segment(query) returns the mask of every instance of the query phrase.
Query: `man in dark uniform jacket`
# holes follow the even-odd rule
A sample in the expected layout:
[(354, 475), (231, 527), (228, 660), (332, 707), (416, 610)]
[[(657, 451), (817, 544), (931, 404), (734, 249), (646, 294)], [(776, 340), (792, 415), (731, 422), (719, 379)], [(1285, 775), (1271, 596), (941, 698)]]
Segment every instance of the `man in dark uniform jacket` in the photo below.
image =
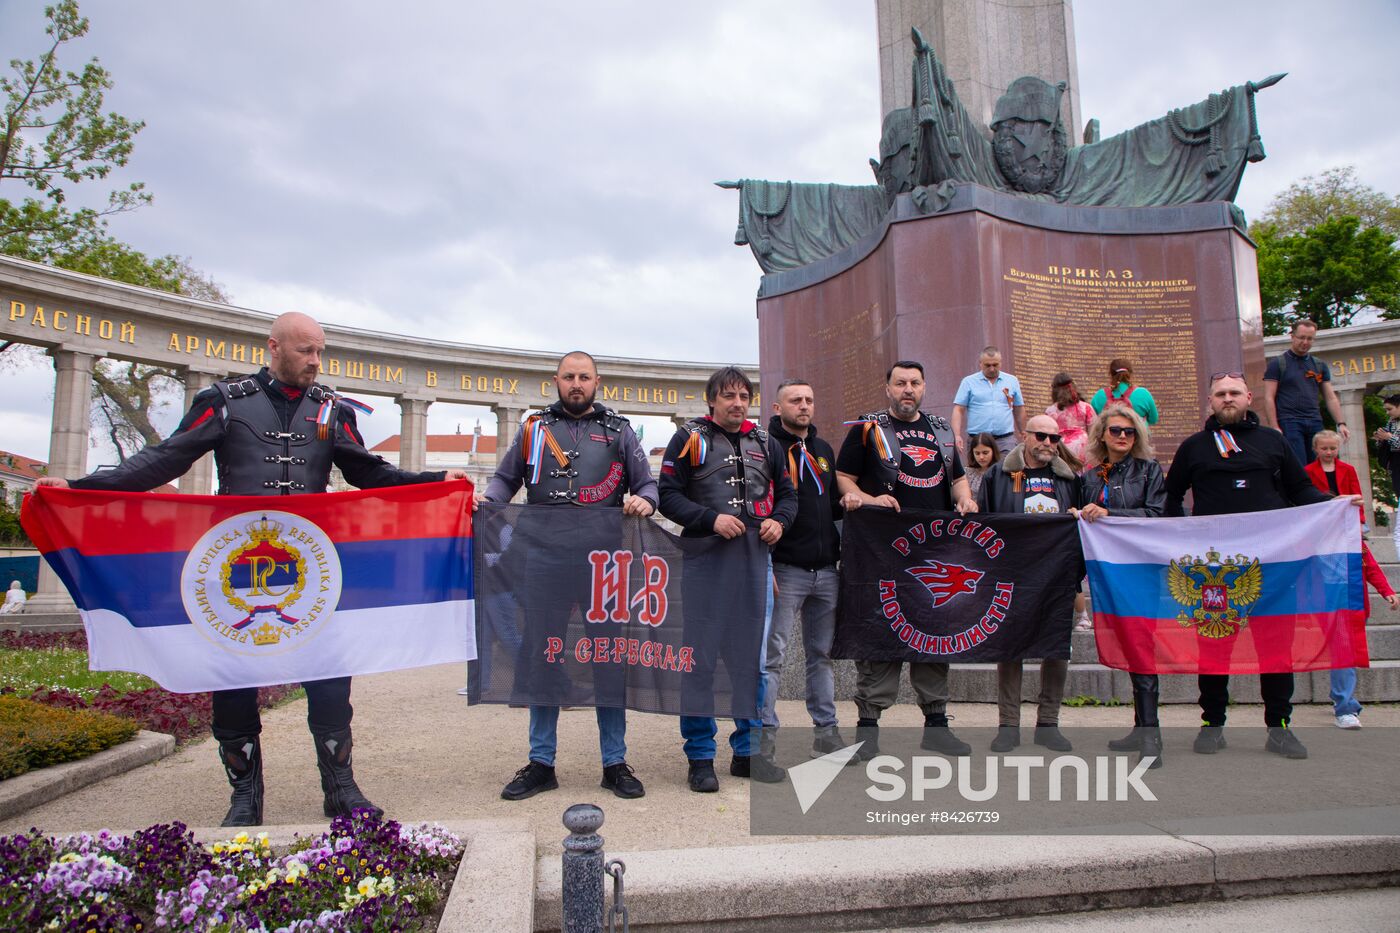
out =
[[(554, 378), (560, 401), (527, 420), (503, 456), (483, 498), (487, 502), (507, 502), (525, 484), (528, 504), (594, 507), (620, 507), (622, 514), (645, 517), (653, 513), (659, 495), (645, 453), (627, 419), (595, 401), (599, 379), (594, 358), (580, 350), (561, 357)], [(559, 787), (554, 770), (559, 706), (530, 706), (529, 761), (502, 790), (503, 799), (519, 800)], [(561, 605), (544, 581), (561, 584), (563, 575), (584, 576), (583, 589), (587, 589), (587, 562), (574, 560), (570, 566), (544, 565), (530, 553), (522, 559), (532, 586), (526, 590), (527, 625), (563, 636), (572, 606)], [(622, 798), (644, 797), (644, 787), (625, 760), (626, 709), (605, 704), (600, 696), (596, 711), (603, 768), (601, 786)], [(542, 462), (537, 472), (527, 463), (525, 451), (533, 432), (544, 446), (534, 453)], [(567, 463), (559, 462), (553, 455), (555, 444)], [(540, 606), (529, 605), (531, 597), (540, 597)], [(546, 677), (556, 670), (538, 671)]]
[[(254, 374), (222, 381), (200, 392), (171, 437), (132, 456), (115, 469), (102, 470), (79, 479), (43, 478), (38, 484), (95, 490), (149, 491), (185, 473), (204, 453), (215, 452), (220, 495), (275, 496), (325, 492), (332, 466), (339, 467), (351, 485), (369, 488), (467, 478), (464, 470), (414, 473), (398, 470), (364, 448), (353, 409), (316, 381), (326, 341), (322, 328), (307, 315), (291, 311), (274, 320), (268, 341), (268, 365)], [(256, 687), (212, 692), (212, 733), (219, 743), (219, 755), (232, 788), (230, 807), (222, 826), (261, 825), (264, 795)], [(382, 813), (359, 790), (352, 772), (350, 676), (303, 683), (324, 795), (324, 814), (331, 817), (362, 809)], [(320, 438), (316, 418), (325, 405), (330, 405), (329, 437)]]
[[(1255, 512), (1325, 501), (1331, 497), (1315, 488), (1282, 433), (1264, 426), (1249, 407), (1253, 397), (1241, 373), (1214, 374), (1210, 384), (1210, 416), (1202, 430), (1184, 439), (1166, 477), (1166, 515), (1183, 516), (1183, 499), (1188, 490), (1193, 493), (1193, 515), (1214, 515)], [(1259, 674), (1268, 737), (1265, 749), (1292, 759), (1306, 759), (1308, 751), (1288, 727), (1295, 675), (1284, 672)], [(1228, 702), (1228, 675), (1202, 674), (1198, 676), (1203, 725), (1193, 747), (1197, 753), (1212, 754), (1227, 746), (1223, 734)], [(1358, 506), (1362, 497), (1353, 497)]]
[[(766, 432), (746, 418), (753, 390), (752, 381), (738, 368), (726, 367), (712, 374), (705, 389), (711, 415), (693, 420), (677, 430), (665, 451), (659, 483), (662, 515), (682, 526), (684, 537), (717, 535), (731, 541), (756, 528), (763, 543), (775, 546), (796, 517), (797, 497), (785, 472), (773, 460)], [(679, 723), (688, 764), (688, 785), (694, 792), (717, 792), (719, 784), (713, 768), (718, 724), (713, 717), (682, 716)], [(754, 735), (761, 732), (761, 719), (737, 719), (729, 741), (733, 752), (730, 774), (772, 783), (785, 779), (785, 772), (771, 761), (769, 736), (762, 736), (758, 750), (753, 747)], [(761, 711), (765, 697), (762, 671), (756, 671), (758, 705)], [(685, 598), (715, 600), (723, 594), (686, 591)], [(756, 625), (766, 630), (768, 619), (733, 619), (735, 625)], [(705, 640), (713, 645), (721, 640), (713, 635)], [(768, 580), (771, 612), (771, 571)]]
[[(864, 415), (853, 424), (842, 445), (837, 462), (837, 479), (842, 505), (847, 512), (867, 506), (928, 511), (977, 512), (956, 446), (953, 431), (944, 419), (921, 411), (925, 390), (924, 367), (917, 361), (904, 360), (894, 363), (887, 372), (885, 390), (889, 404), (886, 410)], [(954, 755), (968, 755), (972, 749), (951, 731), (947, 714), (949, 664), (939, 662), (909, 662), (909, 677), (926, 720), (922, 748)], [(880, 714), (896, 702), (902, 661), (858, 660), (855, 702), (858, 710), (857, 738), (864, 743), (858, 754), (865, 760), (878, 754), (878, 725)]]

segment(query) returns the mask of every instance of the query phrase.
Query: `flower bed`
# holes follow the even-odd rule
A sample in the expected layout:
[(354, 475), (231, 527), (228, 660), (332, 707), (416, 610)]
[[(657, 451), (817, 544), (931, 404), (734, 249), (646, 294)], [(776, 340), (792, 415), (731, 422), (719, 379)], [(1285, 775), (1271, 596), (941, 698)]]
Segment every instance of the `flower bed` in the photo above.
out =
[(26, 835), (0, 837), (0, 929), (231, 931), (387, 931), (432, 929), (462, 852), (462, 841), (441, 827), (403, 825), (358, 811), (354, 817), (335, 819), (326, 834), (299, 840), (282, 853), (274, 852), (264, 833), (252, 839), (244, 832), (227, 841), (204, 848), (181, 823), (156, 825), (127, 837), (107, 832), (51, 839), (34, 830)]
[[(0, 653), (33, 654), (32, 672), (25, 672), (26, 665), (6, 661), (6, 674), (0, 677), (0, 694), (12, 693), (48, 706), (67, 709), (90, 709), (130, 719), (146, 730), (174, 735), (181, 742), (206, 735), (213, 714), (208, 693), (178, 694), (162, 689), (143, 676), (116, 672), (87, 672), (85, 632), (39, 633), (5, 632), (0, 633)], [(284, 700), (300, 688), (290, 685), (260, 688), (258, 706), (264, 709)], [(74, 684), (73, 690), (63, 684)]]
[(84, 758), (128, 740), (137, 732), (136, 725), (127, 719), (87, 710), (56, 709), (14, 697), (0, 696), (0, 781), (34, 769)]

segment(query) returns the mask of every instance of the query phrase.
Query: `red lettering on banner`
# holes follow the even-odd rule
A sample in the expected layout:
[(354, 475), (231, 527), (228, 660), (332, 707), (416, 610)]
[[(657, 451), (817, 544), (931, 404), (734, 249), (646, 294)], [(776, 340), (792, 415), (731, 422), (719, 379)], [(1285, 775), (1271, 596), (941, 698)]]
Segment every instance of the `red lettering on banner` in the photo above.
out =
[(627, 664), (634, 666), (638, 664), (642, 642), (636, 639), (628, 639), (628, 645)]
[(977, 544), (984, 547), (996, 536), (996, 532), (990, 528), (986, 528), (975, 539)]
[(552, 663), (556, 662), (558, 655), (562, 652), (563, 648), (562, 638), (551, 636), (546, 638), (545, 656), (548, 663)]
[(665, 620), (668, 608), (668, 602), (665, 589), (669, 579), (669, 565), (664, 558), (643, 554), (643, 585), (641, 591), (632, 598), (630, 606), (642, 605), (637, 620), (645, 625), (660, 626)]
[(922, 524), (917, 524), (909, 529), (909, 532), (918, 543), (923, 543), (926, 539), (925, 530)]
[(958, 532), (958, 528), (962, 525), (963, 519), (953, 519), (948, 521), (946, 535), (950, 537), (955, 537)]
[[(611, 620), (617, 622), (629, 622), (628, 599), (630, 591), (630, 567), (633, 557), (631, 551), (621, 550), (612, 552), (596, 550), (589, 553), (588, 558), (593, 568), (590, 606), (585, 619), (590, 623), (601, 623), (609, 620), (608, 605), (612, 605)], [(613, 566), (611, 570), (607, 569), (610, 562)]]
[(944, 522), (941, 518), (930, 522), (929, 527), (931, 537), (938, 537), (942, 535), (942, 527)]
[(904, 556), (909, 556), (911, 549), (908, 539), (901, 537), (892, 543), (892, 547)]
[(997, 538), (986, 550), (988, 557), (995, 558), (1000, 554), (1003, 549), (1004, 543), (1003, 539)]
[(593, 653), (593, 659), (595, 663), (607, 663), (609, 656), (609, 643), (610, 639), (606, 636), (598, 636), (593, 639), (594, 646)]
[(660, 665), (663, 670), (676, 670), (676, 659), (674, 650), (672, 646), (668, 644), (665, 648), (664, 659)]
[(962, 537), (970, 539), (974, 537), (978, 529), (982, 527), (981, 523), (975, 522), (969, 520), (965, 522), (965, 526), (962, 533)]
[(575, 659), (581, 663), (588, 663), (591, 658), (591, 641), (586, 638), (581, 638), (576, 642), (574, 652)]
[(628, 650), (628, 639), (621, 637), (613, 637), (612, 660), (613, 663), (621, 663), (626, 659)]
[(879, 598), (883, 601), (888, 601), (896, 598), (896, 585), (895, 581), (889, 580), (879, 580)]
[(680, 670), (689, 674), (693, 669), (694, 664), (693, 655), (693, 648), (686, 646), (682, 646), (679, 651), (677, 663)]
[(640, 650), (640, 660), (643, 667), (652, 667), (658, 647), (657, 642), (647, 641), (642, 646)]

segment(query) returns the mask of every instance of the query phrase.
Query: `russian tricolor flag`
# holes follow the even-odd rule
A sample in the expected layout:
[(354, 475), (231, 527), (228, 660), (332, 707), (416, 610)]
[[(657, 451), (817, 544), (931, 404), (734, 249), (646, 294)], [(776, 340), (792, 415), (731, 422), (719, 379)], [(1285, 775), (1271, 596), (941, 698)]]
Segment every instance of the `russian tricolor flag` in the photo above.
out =
[(1109, 667), (1141, 673), (1255, 674), (1370, 666), (1365, 633), (1366, 610), (1359, 525), (1354, 504), (1342, 499), (1276, 511), (1198, 517), (1134, 519), (1106, 518), (1079, 524), (1087, 566), (1099, 660)]
[(90, 669), (138, 671), (177, 693), (289, 683), (473, 659), (475, 655), (471, 567), (471, 483), (460, 481), (314, 495), (250, 497), (101, 492), (41, 487), (23, 503), (22, 525), (73, 596), (87, 628)]

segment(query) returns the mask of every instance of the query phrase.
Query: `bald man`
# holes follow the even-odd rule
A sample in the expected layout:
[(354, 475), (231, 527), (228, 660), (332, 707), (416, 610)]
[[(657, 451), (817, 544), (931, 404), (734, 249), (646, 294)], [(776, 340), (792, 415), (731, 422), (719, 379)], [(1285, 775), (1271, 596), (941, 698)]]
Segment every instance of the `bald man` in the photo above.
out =
[[(96, 490), (151, 491), (187, 472), (202, 455), (214, 452), (221, 495), (275, 496), (325, 492), (332, 466), (338, 467), (352, 486), (370, 488), (467, 478), (463, 470), (415, 473), (398, 470), (364, 448), (353, 409), (330, 389), (317, 383), (326, 336), (316, 320), (294, 311), (274, 320), (268, 340), (268, 365), (256, 373), (221, 381), (199, 393), (174, 433), (164, 442), (143, 449), (115, 468), (70, 481), (52, 476), (38, 480), (38, 484)], [(264, 793), (257, 688), (216, 691), (212, 695), (212, 729), (233, 794), (223, 826), (261, 825)], [(308, 701), (308, 724), (314, 739), (327, 816), (350, 815), (356, 808), (381, 813), (358, 789), (351, 766), (350, 677), (303, 683)], [(314, 427), (320, 407), (329, 401), (334, 411), (329, 437), (321, 439)]]

